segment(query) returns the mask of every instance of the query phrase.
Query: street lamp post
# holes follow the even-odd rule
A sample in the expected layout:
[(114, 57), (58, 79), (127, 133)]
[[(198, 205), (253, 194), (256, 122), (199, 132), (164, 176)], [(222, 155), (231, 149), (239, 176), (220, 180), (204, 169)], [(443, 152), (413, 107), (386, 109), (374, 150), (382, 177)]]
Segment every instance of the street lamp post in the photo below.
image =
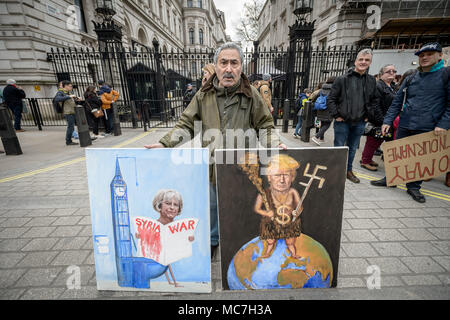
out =
[[(113, 17), (116, 13), (114, 6), (114, 0), (96, 0), (96, 6), (95, 11), (101, 16), (102, 20), (101, 22), (92, 21), (94, 25), (94, 31), (96, 32), (98, 40), (99, 50), (102, 54), (104, 75), (104, 80), (111, 85), (114, 86), (114, 75), (119, 75), (119, 81), (122, 82), (122, 89), (125, 88), (122, 77), (124, 68), (123, 56), (122, 33), (122, 27), (114, 23)], [(121, 131), (118, 111), (116, 102), (112, 104), (113, 114), (113, 118), (114, 136), (121, 135)], [(112, 63), (115, 60), (116, 62), (113, 67)], [(125, 94), (124, 89), (121, 94)]]
[[(299, 87), (303, 90), (303, 89), (307, 88), (309, 80), (309, 72), (312, 35), (314, 31), (314, 25), (315, 21), (308, 22), (307, 19), (312, 11), (312, 4), (311, 0), (296, 0), (293, 14), (294, 13), (297, 18), (295, 22), (289, 29), (290, 48), (293, 53), (289, 62), (291, 63), (289, 70), (293, 70), (296, 74), (292, 83), (292, 89)], [(289, 93), (293, 94), (294, 90)]]
[(116, 13), (114, 6), (114, 0), (96, 0), (96, 6), (95, 10), (102, 18), (102, 22), (93, 21), (94, 25), (94, 30), (97, 35), (100, 49), (112, 49), (112, 52), (122, 48), (122, 28), (114, 22), (113, 17)]

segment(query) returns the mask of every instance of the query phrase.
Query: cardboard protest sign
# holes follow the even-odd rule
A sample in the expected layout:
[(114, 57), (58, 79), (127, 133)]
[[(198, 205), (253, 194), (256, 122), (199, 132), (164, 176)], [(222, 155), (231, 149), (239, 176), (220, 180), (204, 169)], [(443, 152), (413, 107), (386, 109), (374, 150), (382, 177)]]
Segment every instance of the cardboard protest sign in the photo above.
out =
[(208, 149), (139, 149), (96, 149), (88, 148), (86, 152), (86, 158), (89, 188), (97, 286), (98, 290), (141, 290), (171, 292), (211, 292), (210, 232), (209, 211), (209, 172), (208, 163), (201, 161), (189, 161), (193, 159), (208, 159)]
[(444, 174), (450, 170), (450, 130), (447, 130), (446, 135), (439, 136), (435, 135), (433, 131), (404, 138), (384, 143), (382, 147), (383, 152), (387, 186), (391, 186), (399, 184), (427, 179), (439, 176)]
[[(277, 149), (239, 150), (215, 150), (220, 237), (222, 281), (223, 288), (233, 290), (303, 288), (311, 287), (320, 288), (337, 286), (337, 281), (347, 157), (348, 147), (339, 148), (312, 148), (281, 150)], [(217, 159), (234, 159), (223, 164), (217, 163)]]

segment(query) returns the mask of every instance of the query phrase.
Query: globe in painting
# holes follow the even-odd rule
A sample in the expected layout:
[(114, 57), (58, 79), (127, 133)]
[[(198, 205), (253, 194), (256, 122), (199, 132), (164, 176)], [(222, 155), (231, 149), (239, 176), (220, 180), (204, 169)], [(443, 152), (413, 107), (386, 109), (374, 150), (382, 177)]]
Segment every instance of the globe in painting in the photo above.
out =
[(292, 258), (287, 247), (284, 239), (280, 239), (276, 242), (276, 246), (271, 255), (267, 258), (260, 258), (261, 254), (267, 245), (267, 242), (257, 237), (248, 242), (236, 253), (231, 262), (228, 269), (227, 276), (228, 285), (231, 290), (260, 289), (312, 288), (330, 288), (333, 276), (333, 269), (331, 260), (328, 253), (320, 243), (305, 234), (301, 234), (296, 240), (295, 245), (297, 249), (297, 253), (301, 257), (298, 259)]

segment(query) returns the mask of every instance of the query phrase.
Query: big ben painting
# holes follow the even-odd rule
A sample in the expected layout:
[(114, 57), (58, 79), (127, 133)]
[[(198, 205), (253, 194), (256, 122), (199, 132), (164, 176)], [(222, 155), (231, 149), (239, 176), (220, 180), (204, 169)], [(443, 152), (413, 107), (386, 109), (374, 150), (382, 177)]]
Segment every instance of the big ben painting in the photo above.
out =
[(98, 290), (143, 290), (163, 292), (211, 292), (211, 279), (209, 229), (209, 195), (208, 164), (197, 159), (207, 159), (206, 149), (160, 149), (156, 150), (138, 149), (86, 149), (86, 155), (92, 222), (92, 227), (97, 284)]
[(222, 285), (224, 289), (239, 290), (294, 289), (305, 288), (328, 288), (337, 286), (344, 194), (347, 154), (347, 147), (338, 148), (304, 148), (284, 150), (273, 149), (233, 150), (216, 150), (216, 159), (237, 159), (235, 163), (217, 164), (216, 168), (221, 254)]

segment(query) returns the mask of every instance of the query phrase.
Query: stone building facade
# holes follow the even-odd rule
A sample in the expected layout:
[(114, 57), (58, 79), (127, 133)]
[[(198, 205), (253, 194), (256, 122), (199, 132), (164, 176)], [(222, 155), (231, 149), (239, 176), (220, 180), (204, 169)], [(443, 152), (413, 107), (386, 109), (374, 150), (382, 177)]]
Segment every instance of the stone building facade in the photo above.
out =
[(266, 0), (259, 16), (259, 30), (258, 35), (259, 47), (262, 49), (276, 48), (279, 50), (286, 50), (289, 45), (289, 26), (293, 25), (297, 17), (293, 14), (294, 8), (294, 0)]
[[(12, 78), (25, 89), (28, 97), (51, 97), (56, 90), (55, 75), (51, 63), (47, 61), (47, 52), (53, 47), (97, 48), (97, 38), (92, 21), (101, 21), (95, 11), (96, 2), (92, 0), (10, 0), (0, 2), (0, 85), (4, 84), (7, 79)], [(209, 48), (214, 48), (230, 39), (226, 34), (224, 13), (216, 9), (213, 0), (115, 0), (114, 7), (116, 14), (113, 18), (115, 23), (122, 27), (122, 41), (125, 48), (153, 47), (152, 40), (157, 39), (163, 51)]]
[[(406, 1), (396, 0), (372, 0), (368, 1), (336, 0), (312, 0), (312, 13), (306, 18), (308, 22), (315, 21), (315, 28), (312, 38), (312, 46), (322, 48), (338, 46), (351, 46), (363, 38), (373, 34), (389, 21), (397, 19), (413, 18), (418, 19), (416, 24), (422, 24), (421, 19), (430, 18), (444, 18), (450, 16), (450, 1), (434, 0), (410, 0)], [(293, 13), (295, 0), (266, 0), (259, 16), (259, 37), (260, 47), (286, 49), (289, 42), (289, 26), (293, 25), (296, 19)], [(419, 35), (424, 32), (429, 32), (429, 30), (422, 30)]]

